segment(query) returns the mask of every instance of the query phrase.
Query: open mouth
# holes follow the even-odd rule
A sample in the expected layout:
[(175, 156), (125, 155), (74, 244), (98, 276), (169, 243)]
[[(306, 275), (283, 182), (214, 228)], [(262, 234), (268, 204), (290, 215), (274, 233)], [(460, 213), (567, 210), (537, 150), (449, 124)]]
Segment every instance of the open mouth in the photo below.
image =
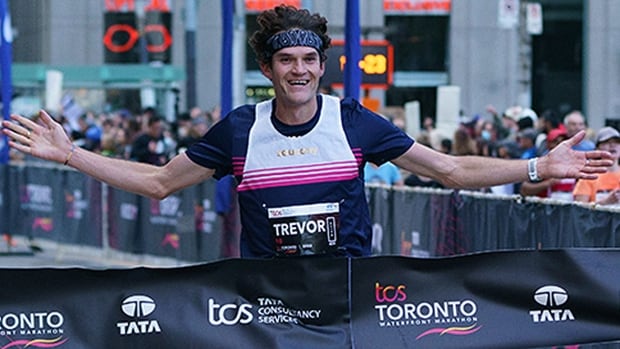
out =
[(296, 86), (304, 86), (308, 84), (309, 82), (309, 80), (290, 80), (287, 82), (291, 85)]

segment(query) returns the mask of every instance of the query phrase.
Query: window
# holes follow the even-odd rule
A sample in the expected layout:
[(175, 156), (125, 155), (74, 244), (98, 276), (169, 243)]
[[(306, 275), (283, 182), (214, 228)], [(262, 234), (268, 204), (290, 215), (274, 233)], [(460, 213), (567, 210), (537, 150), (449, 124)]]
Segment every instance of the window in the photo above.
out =
[(449, 16), (428, 15), (428, 16), (385, 16), (386, 34), (386, 39), (394, 46), (394, 63), (395, 71), (447, 71), (447, 61)]
[(249, 40), (254, 32), (259, 29), (259, 27), (256, 21), (259, 14), (247, 14), (246, 17), (246, 38), (247, 36), (246, 45), (246, 71), (256, 71), (260, 70), (258, 62), (256, 61), (256, 57), (252, 48), (249, 43)]

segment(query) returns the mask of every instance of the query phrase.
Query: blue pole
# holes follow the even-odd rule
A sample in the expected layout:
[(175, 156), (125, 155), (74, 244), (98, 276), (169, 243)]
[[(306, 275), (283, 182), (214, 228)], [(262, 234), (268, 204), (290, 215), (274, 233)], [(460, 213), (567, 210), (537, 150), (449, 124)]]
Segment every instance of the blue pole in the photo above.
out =
[[(10, 115), (10, 106), (12, 98), (12, 77), (11, 72), (12, 50), (12, 27), (10, 17), (10, 12), (8, 8), (7, 0), (0, 0), (0, 34), (1, 38), (0, 49), (0, 63), (1, 85), (2, 113), (4, 119), (9, 121)], [(2, 135), (0, 139), (0, 164), (7, 164), (9, 161), (9, 151), (8, 140), (6, 136)]]
[(221, 112), (223, 116), (232, 110), (232, 58), (233, 36), (233, 23), (234, 1), (228, 0), (222, 0), (222, 23), (223, 27), (222, 50), (221, 57), (222, 61), (221, 66)]
[(345, 97), (351, 97), (359, 100), (359, 94), (361, 82), (361, 71), (358, 64), (361, 56), (360, 39), (359, 8), (359, 0), (346, 0), (346, 7), (345, 40), (345, 55), (346, 59), (344, 79), (344, 89)]
[[(224, 118), (232, 109), (232, 66), (233, 28), (234, 0), (221, 0), (222, 10), (222, 21), (223, 31), (221, 61), (221, 87), (220, 94), (221, 114)], [(231, 190), (234, 182), (233, 177), (229, 175), (218, 180), (216, 187), (216, 193), (215, 208), (217, 213), (226, 214), (231, 210), (233, 200)]]

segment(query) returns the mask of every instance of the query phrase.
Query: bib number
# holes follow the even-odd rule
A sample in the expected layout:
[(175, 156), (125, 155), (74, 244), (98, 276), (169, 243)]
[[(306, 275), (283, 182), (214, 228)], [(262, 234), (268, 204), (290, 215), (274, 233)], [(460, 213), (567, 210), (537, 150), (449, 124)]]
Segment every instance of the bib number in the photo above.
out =
[(289, 256), (327, 254), (335, 252), (338, 248), (339, 208), (339, 203), (322, 203), (320, 204), (302, 205), (268, 209), (268, 216), (275, 244), (275, 251), (278, 256)]

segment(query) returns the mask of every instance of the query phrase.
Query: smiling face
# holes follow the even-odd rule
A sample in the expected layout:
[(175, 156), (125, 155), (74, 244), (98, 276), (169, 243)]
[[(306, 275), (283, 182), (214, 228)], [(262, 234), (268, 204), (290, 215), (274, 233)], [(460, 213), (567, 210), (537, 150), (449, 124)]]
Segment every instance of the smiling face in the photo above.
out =
[(298, 107), (305, 105), (309, 103), (314, 103), (320, 80), (324, 73), (325, 69), (324, 63), (321, 62), (320, 56), (316, 49), (310, 47), (300, 46), (294, 46), (281, 49), (274, 54), (271, 61), (271, 65), (267, 64), (261, 64), (261, 70), (266, 77), (272, 81), (278, 105), (285, 108)]
[(564, 122), (566, 129), (567, 134), (569, 138), (571, 137), (580, 131), (586, 129), (585, 119), (583, 115), (579, 112), (572, 112), (567, 115)]
[(620, 159), (620, 139), (615, 138), (598, 144), (597, 149), (607, 151), (612, 154), (612, 158), (616, 160)]

